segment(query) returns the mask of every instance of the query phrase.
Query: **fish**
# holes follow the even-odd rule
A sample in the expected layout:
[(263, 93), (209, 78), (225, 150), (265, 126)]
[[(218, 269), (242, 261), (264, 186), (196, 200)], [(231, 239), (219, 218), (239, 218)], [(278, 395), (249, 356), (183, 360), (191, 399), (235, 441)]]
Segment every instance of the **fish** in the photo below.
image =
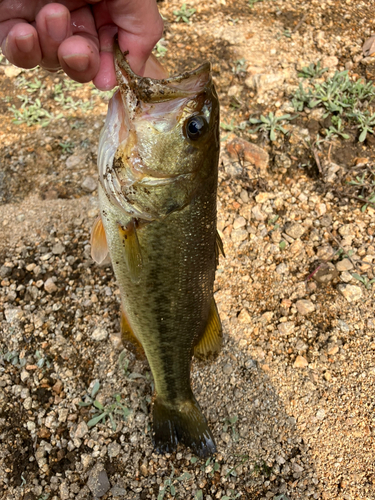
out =
[(224, 255), (223, 245), (216, 228), (216, 206), (220, 142), (219, 133), (219, 101), (212, 79), (210, 63), (205, 63), (192, 71), (168, 78), (156, 79), (137, 76), (130, 68), (125, 55), (116, 43), (114, 53), (115, 69), (119, 88), (109, 103), (108, 112), (99, 140), (98, 158), (100, 215), (92, 229), (91, 252), (96, 263), (105, 262), (109, 254), (121, 295), (121, 332), (124, 345), (133, 347), (137, 355), (146, 357), (153, 375), (155, 391), (152, 403), (152, 432), (154, 448), (159, 453), (172, 453), (180, 443), (188, 447), (199, 457), (211, 456), (217, 450), (214, 437), (192, 391), (190, 374), (192, 357), (206, 359), (219, 353), (222, 342), (222, 328), (213, 292), (216, 267), (220, 253)]

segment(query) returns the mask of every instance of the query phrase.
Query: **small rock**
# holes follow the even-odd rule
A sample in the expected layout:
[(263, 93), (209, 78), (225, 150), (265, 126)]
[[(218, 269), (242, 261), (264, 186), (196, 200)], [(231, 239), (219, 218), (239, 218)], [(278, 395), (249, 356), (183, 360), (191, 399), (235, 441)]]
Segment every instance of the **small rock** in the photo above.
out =
[(304, 233), (305, 229), (301, 224), (297, 223), (289, 223), (285, 229), (285, 233), (294, 239), (300, 238)]
[(335, 56), (325, 56), (327, 57), (323, 57), (321, 61), (321, 67), (324, 68), (334, 69), (338, 66), (339, 62), (338, 58)]
[(236, 218), (233, 223), (233, 228), (234, 230), (239, 229), (245, 226), (246, 226), (247, 223), (245, 218), (241, 216), (241, 217)]
[(344, 225), (340, 227), (338, 231), (340, 235), (344, 237), (349, 236), (354, 236), (355, 234), (355, 230), (353, 226), (353, 224), (344, 224)]
[(324, 203), (320, 203), (316, 205), (315, 209), (319, 217), (324, 215), (326, 213), (327, 209), (326, 204)]
[(274, 312), (270, 311), (266, 311), (268, 312), (263, 313), (261, 317), (261, 320), (262, 322), (267, 324), (270, 323), (271, 320), (274, 314)]
[(270, 198), (270, 193), (266, 192), (262, 192), (257, 195), (256, 195), (255, 199), (257, 203), (262, 204), (269, 200)]
[(238, 137), (236, 137), (228, 143), (226, 147), (228, 153), (230, 157), (236, 160), (243, 160), (248, 162), (253, 165), (257, 168), (264, 171), (267, 167), (269, 162), (269, 156), (267, 152), (258, 146)]
[(295, 360), (294, 365), (294, 367), (299, 368), (304, 368), (308, 366), (308, 362), (306, 358), (300, 355), (298, 355)]
[(325, 261), (328, 261), (332, 259), (335, 254), (335, 250), (329, 245), (323, 245), (317, 248), (317, 255), (318, 259)]
[(337, 288), (341, 294), (345, 297), (348, 302), (353, 302), (357, 301), (362, 298), (363, 292), (362, 294), (362, 290), (359, 286), (347, 284), (338, 284)]
[(232, 365), (231, 365), (228, 363), (224, 365), (223, 370), (224, 374), (229, 375), (232, 373), (233, 369)]
[(344, 258), (344, 259), (336, 263), (336, 269), (341, 272), (344, 271), (348, 271), (352, 269), (353, 269), (353, 265), (349, 259), (348, 258)]
[(246, 309), (244, 307), (244, 310), (243, 308), (238, 316), (238, 321), (241, 323), (249, 323), (251, 322), (251, 318), (250, 315)]
[(94, 497), (100, 498), (105, 495), (110, 488), (110, 484), (109, 482), (107, 473), (104, 468), (102, 464), (99, 463), (91, 470), (89, 476), (87, 484)]
[(0, 276), (1, 278), (5, 278), (11, 275), (12, 273), (12, 267), (9, 267), (4, 265), (0, 267)]
[(13, 322), (22, 319), (23, 316), (23, 312), (21, 308), (15, 308), (13, 309), (6, 309), (5, 312), (5, 318), (8, 323), (12, 323)]
[(310, 300), (302, 299), (303, 300), (298, 300), (295, 305), (298, 311), (301, 315), (306, 315), (314, 311), (315, 311), (315, 306)]
[(287, 322), (279, 323), (277, 327), (280, 334), (285, 335), (291, 334), (294, 331), (295, 325), (292, 321), (285, 321)]
[(121, 448), (120, 444), (116, 442), (113, 442), (109, 444), (107, 449), (108, 455), (110, 458), (118, 456), (121, 450)]
[(332, 343), (328, 345), (327, 350), (327, 354), (331, 356), (332, 355), (336, 355), (339, 350), (339, 346), (336, 344), (334, 343)]
[(85, 421), (81, 421), (78, 425), (76, 430), (74, 436), (76, 439), (82, 439), (89, 431), (88, 427)]
[(342, 282), (348, 283), (352, 281), (353, 280), (353, 276), (348, 271), (344, 271), (340, 274), (340, 278)]
[(248, 233), (246, 229), (234, 229), (231, 233), (231, 240), (235, 243), (239, 243), (243, 241), (248, 238)]
[(52, 249), (52, 253), (55, 255), (59, 255), (63, 253), (65, 249), (64, 245), (62, 243), (58, 243), (54, 245)]
[(303, 471), (304, 469), (303, 467), (296, 463), (292, 463), (292, 469), (297, 473), (299, 473)]
[(324, 409), (319, 409), (316, 414), (316, 418), (319, 420), (323, 420), (325, 417), (326, 412), (325, 411)]
[(92, 192), (96, 190), (97, 188), (97, 181), (91, 177), (89, 176), (87, 176), (83, 181), (81, 185), (81, 186), (84, 190), (88, 192)]
[(259, 221), (264, 221), (267, 217), (267, 215), (263, 213), (258, 205), (255, 205), (252, 209), (252, 214), (255, 219)]
[(47, 292), (51, 294), (57, 291), (58, 289), (58, 288), (55, 284), (54, 280), (52, 278), (48, 278), (45, 282), (44, 284), (44, 288)]
[(4, 73), (7, 78), (12, 78), (16, 77), (21, 74), (21, 72), (24, 70), (20, 68), (12, 65), (9, 66), (6, 66), (4, 69)]
[(275, 269), (278, 274), (284, 274), (288, 271), (288, 267), (285, 263), (281, 263)]
[(83, 164), (83, 160), (82, 157), (75, 155), (70, 155), (66, 161), (66, 164), (67, 168), (73, 168), (81, 164)]
[(97, 341), (101, 341), (106, 339), (108, 335), (108, 333), (104, 328), (98, 327), (93, 331), (91, 336), (93, 340)]
[(333, 279), (337, 277), (337, 272), (335, 267), (332, 263), (328, 262), (323, 262), (323, 263), (319, 265), (319, 269), (317, 270), (313, 276), (313, 279), (319, 283), (326, 284), (333, 280)]
[(281, 86), (285, 80), (285, 75), (280, 72), (276, 73), (265, 74), (267, 73), (259, 74), (254, 74), (245, 80), (245, 85), (251, 89), (255, 90), (259, 93), (268, 92), (266, 91), (273, 90)]

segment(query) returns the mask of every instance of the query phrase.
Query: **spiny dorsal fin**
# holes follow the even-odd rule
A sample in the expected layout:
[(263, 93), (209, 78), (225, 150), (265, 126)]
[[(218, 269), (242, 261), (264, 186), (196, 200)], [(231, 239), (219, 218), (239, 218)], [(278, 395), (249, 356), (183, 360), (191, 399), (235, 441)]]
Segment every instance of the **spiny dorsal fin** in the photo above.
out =
[(218, 354), (221, 348), (222, 342), (222, 328), (216, 304), (213, 298), (212, 301), (209, 316), (205, 330), (202, 336), (199, 340), (197, 344), (194, 348), (194, 356), (200, 359), (205, 359), (211, 356), (214, 356)]
[(93, 260), (98, 264), (102, 264), (108, 256), (108, 248), (106, 236), (104, 228), (100, 215), (96, 220), (92, 229), (91, 236), (91, 255)]
[(137, 283), (140, 281), (140, 277), (142, 270), (143, 261), (142, 257), (141, 250), (138, 239), (136, 227), (136, 222), (133, 218), (125, 227), (119, 224), (119, 233), (124, 247), (125, 253), (125, 259), (130, 276), (133, 282)]
[(145, 360), (145, 354), (142, 346), (140, 342), (134, 333), (132, 328), (129, 323), (128, 319), (123, 309), (121, 307), (121, 312), (120, 327), (122, 339), (124, 346), (129, 350), (135, 354), (138, 359)]
[(220, 236), (218, 231), (216, 231), (215, 251), (216, 261), (216, 267), (219, 263), (219, 256), (220, 254), (225, 258), (223, 243)]

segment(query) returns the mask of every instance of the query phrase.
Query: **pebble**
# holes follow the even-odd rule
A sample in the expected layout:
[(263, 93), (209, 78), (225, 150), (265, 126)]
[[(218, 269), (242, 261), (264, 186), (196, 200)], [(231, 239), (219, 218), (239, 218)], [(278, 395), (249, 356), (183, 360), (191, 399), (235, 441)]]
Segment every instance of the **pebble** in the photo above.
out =
[(44, 288), (47, 292), (51, 294), (57, 291), (58, 289), (53, 279), (52, 278), (48, 278), (44, 283)]
[(257, 195), (256, 195), (255, 199), (257, 203), (262, 204), (269, 200), (271, 195), (267, 192), (262, 192)]
[(340, 278), (343, 282), (348, 283), (353, 280), (353, 276), (347, 271), (345, 271), (341, 273)]
[(101, 341), (106, 339), (108, 337), (108, 333), (104, 328), (98, 327), (93, 331), (91, 336), (93, 340), (97, 341)]
[(112, 458), (118, 456), (121, 450), (121, 447), (119, 443), (115, 442), (111, 442), (108, 446), (107, 451), (109, 457)]
[(60, 243), (55, 244), (52, 249), (52, 253), (55, 255), (59, 255), (63, 253), (65, 250), (65, 248), (63, 244), (59, 242)]
[(5, 317), (7, 322), (10, 323), (15, 322), (13, 321), (20, 320), (23, 316), (23, 312), (21, 308), (16, 308), (12, 309), (6, 309), (5, 312)]
[(104, 468), (103, 465), (99, 463), (91, 470), (89, 476), (87, 484), (94, 497), (100, 498), (105, 495), (110, 488), (110, 485), (107, 473)]
[(233, 369), (232, 365), (228, 363), (226, 364), (225, 364), (223, 368), (223, 372), (224, 374), (229, 375), (232, 373)]
[(82, 157), (75, 155), (70, 155), (66, 161), (66, 164), (67, 168), (73, 168), (83, 163), (83, 161)]
[(246, 226), (247, 222), (245, 218), (241, 216), (241, 217), (236, 218), (233, 223), (233, 228), (234, 230), (239, 229), (245, 226)]
[(12, 273), (12, 267), (7, 267), (9, 266), (2, 265), (0, 268), (0, 276), (1, 278), (5, 278), (11, 275)]
[(240, 313), (237, 318), (240, 323), (249, 323), (251, 322), (251, 318), (249, 313), (246, 308), (242, 309)]
[(231, 240), (235, 243), (239, 243), (243, 241), (248, 238), (248, 231), (245, 229), (234, 229), (231, 233)]
[(306, 315), (314, 311), (315, 311), (315, 306), (310, 300), (302, 299), (303, 300), (298, 300), (295, 305), (298, 311), (301, 315)]
[(306, 358), (300, 355), (298, 355), (295, 360), (294, 365), (294, 367), (299, 368), (304, 368), (308, 366), (308, 362)]
[(341, 272), (344, 271), (348, 271), (352, 269), (353, 269), (353, 265), (349, 259), (348, 258), (344, 258), (344, 259), (336, 263), (336, 269)]
[(283, 263), (280, 263), (276, 268), (276, 272), (279, 274), (283, 274), (287, 273), (288, 269), (288, 268), (287, 264)]
[(362, 298), (363, 294), (362, 290), (359, 286), (347, 284), (338, 284), (337, 288), (341, 294), (345, 297), (348, 302), (353, 302), (357, 301)]
[(300, 238), (304, 233), (305, 229), (301, 224), (297, 223), (292, 223), (288, 224), (285, 230), (285, 233), (294, 239)]
[(88, 427), (85, 421), (81, 421), (78, 425), (76, 430), (74, 436), (76, 439), (82, 439), (89, 431)]
[(267, 169), (269, 161), (269, 156), (267, 152), (258, 146), (238, 137), (236, 137), (227, 144), (226, 148), (228, 153), (230, 157), (236, 160), (242, 159), (248, 162), (253, 165), (257, 168), (263, 171)]
[(280, 334), (285, 335), (291, 334), (294, 330), (295, 326), (294, 322), (290, 321), (285, 321), (287, 322), (279, 323), (277, 327)]
[(335, 254), (335, 250), (329, 245), (323, 245), (317, 248), (317, 255), (318, 259), (325, 261), (328, 261), (332, 259)]
[(335, 267), (332, 263), (328, 262), (323, 262), (325, 263), (320, 264), (319, 268), (315, 273), (312, 278), (319, 283), (326, 284), (333, 280), (337, 275), (337, 272)]
[(252, 209), (252, 214), (255, 219), (259, 221), (264, 221), (267, 217), (267, 215), (262, 212), (261, 208), (257, 205), (255, 205)]
[(16, 77), (21, 74), (21, 72), (24, 70), (20, 68), (12, 65), (11, 65), (4, 67), (4, 73), (7, 78), (12, 78)]
[(97, 189), (97, 181), (93, 178), (89, 176), (86, 176), (81, 185), (82, 188), (86, 191), (91, 193)]

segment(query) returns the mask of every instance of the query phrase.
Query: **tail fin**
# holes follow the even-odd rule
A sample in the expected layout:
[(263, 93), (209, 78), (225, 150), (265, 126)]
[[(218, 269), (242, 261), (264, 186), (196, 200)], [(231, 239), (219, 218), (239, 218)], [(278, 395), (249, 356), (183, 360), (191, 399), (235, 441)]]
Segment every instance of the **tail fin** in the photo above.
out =
[(157, 453), (170, 453), (176, 450), (178, 441), (189, 447), (193, 453), (201, 457), (209, 456), (216, 452), (216, 446), (213, 436), (194, 396), (190, 397), (192, 398), (178, 404), (178, 406), (171, 406), (163, 402), (162, 398), (156, 397), (153, 407), (153, 422), (154, 444)]

